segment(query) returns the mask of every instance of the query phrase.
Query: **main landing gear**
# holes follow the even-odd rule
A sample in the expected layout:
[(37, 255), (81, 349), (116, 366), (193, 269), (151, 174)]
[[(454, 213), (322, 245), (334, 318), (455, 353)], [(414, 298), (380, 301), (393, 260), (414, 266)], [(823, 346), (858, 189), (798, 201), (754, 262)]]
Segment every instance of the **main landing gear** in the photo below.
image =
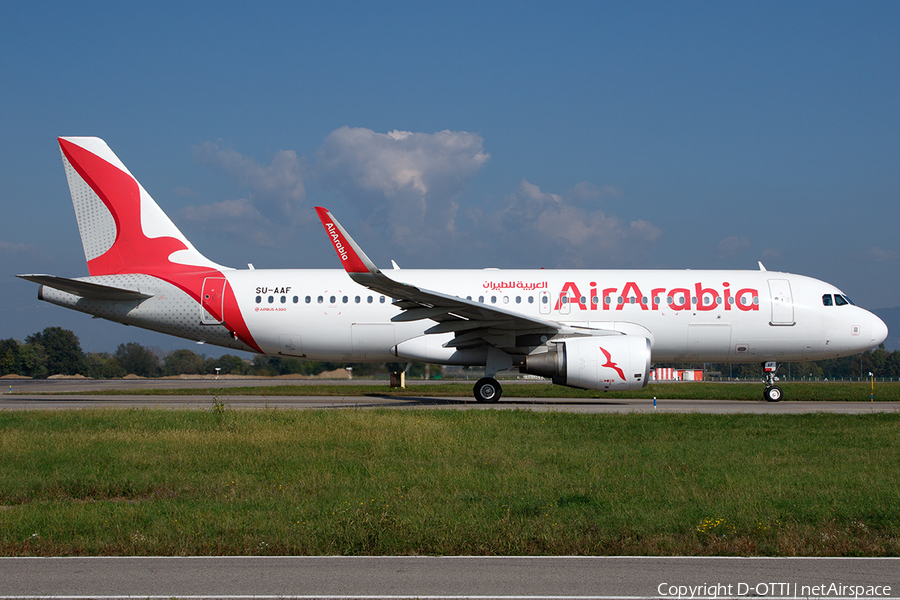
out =
[(486, 403), (491, 403), (498, 402), (502, 394), (502, 388), (496, 379), (492, 377), (485, 377), (477, 381), (473, 389), (474, 396), (477, 402)]
[(775, 375), (777, 368), (777, 363), (774, 361), (770, 361), (763, 364), (766, 387), (763, 396), (764, 400), (771, 402), (779, 402), (783, 397), (782, 389), (774, 384), (779, 380)]
[(473, 389), (474, 396), (477, 402), (482, 403), (494, 403), (500, 400), (502, 393), (502, 388), (498, 382), (494, 377), (499, 371), (512, 367), (512, 359), (509, 354), (490, 345), (487, 349), (487, 358), (485, 366), (485, 377), (478, 380)]

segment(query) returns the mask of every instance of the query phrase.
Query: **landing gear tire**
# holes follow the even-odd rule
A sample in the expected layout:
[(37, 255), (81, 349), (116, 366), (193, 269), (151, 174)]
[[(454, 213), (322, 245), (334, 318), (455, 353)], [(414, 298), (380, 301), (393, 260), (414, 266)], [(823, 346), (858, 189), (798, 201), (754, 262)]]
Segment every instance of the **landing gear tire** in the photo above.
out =
[(494, 378), (486, 377), (479, 380), (473, 388), (474, 396), (477, 402), (486, 403), (491, 403), (498, 402), (502, 394), (502, 387)]
[(769, 402), (777, 402), (781, 400), (783, 396), (783, 393), (780, 387), (772, 385), (765, 388), (764, 395), (764, 399)]

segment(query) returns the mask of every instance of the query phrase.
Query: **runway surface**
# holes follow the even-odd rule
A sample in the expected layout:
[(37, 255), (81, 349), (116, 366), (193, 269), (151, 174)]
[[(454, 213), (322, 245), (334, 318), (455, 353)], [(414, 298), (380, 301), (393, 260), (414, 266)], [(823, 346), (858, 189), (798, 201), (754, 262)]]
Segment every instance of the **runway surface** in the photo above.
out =
[(819, 412), (842, 414), (864, 414), (880, 412), (900, 413), (900, 402), (782, 402), (776, 403), (745, 401), (694, 400), (658, 400), (655, 408), (653, 401), (640, 399), (606, 401), (538, 398), (518, 398), (493, 404), (483, 404), (463, 398), (367, 396), (211, 396), (62, 396), (58, 395), (26, 396), (5, 394), (0, 397), (0, 410), (43, 410), (112, 408), (211, 409), (214, 399), (233, 409), (362, 409), (369, 408), (492, 410), (524, 410), (581, 413), (613, 413), (652, 412), (722, 414), (801, 414)]
[(637, 600), (647, 598), (830, 598), (900, 598), (900, 559), (725, 558), (583, 557), (219, 557), (158, 558), (122, 557), (114, 558), (0, 558), (0, 597), (7, 598), (373, 598), (502, 598), (506, 599), (559, 598)]
[[(784, 402), (703, 400), (672, 400), (661, 398), (657, 400), (632, 399), (510, 398), (495, 404), (480, 404), (470, 397), (423, 397), (391, 396), (387, 387), (384, 395), (350, 396), (293, 396), (233, 395), (228, 393), (229, 388), (280, 385), (308, 385), (385, 384), (377, 381), (265, 380), (230, 380), (137, 379), (133, 380), (5, 380), (0, 388), (0, 410), (44, 410), (105, 408), (210, 409), (217, 400), (234, 409), (310, 409), (413, 408), (486, 410), (509, 409), (587, 413), (667, 412), (721, 414), (753, 413), (758, 414), (797, 414), (815, 412), (850, 414), (863, 414), (875, 412), (900, 412), (900, 402)], [(213, 394), (168, 396), (140, 395), (141, 390), (160, 389), (208, 388), (213, 386), (220, 388)], [(79, 394), (110, 389), (128, 389), (135, 394), (122, 396)], [(512, 383), (525, 386), (529, 383)], [(439, 383), (431, 383), (438, 389)]]

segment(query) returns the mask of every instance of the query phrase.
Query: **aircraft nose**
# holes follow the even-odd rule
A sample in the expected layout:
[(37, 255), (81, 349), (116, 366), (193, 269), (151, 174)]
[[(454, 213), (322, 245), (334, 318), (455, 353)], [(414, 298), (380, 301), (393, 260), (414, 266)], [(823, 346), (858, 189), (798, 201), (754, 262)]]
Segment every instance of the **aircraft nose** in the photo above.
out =
[(873, 314), (871, 316), (871, 324), (870, 328), (872, 341), (871, 342), (873, 347), (877, 346), (884, 342), (888, 335), (888, 329), (885, 323), (880, 318)]

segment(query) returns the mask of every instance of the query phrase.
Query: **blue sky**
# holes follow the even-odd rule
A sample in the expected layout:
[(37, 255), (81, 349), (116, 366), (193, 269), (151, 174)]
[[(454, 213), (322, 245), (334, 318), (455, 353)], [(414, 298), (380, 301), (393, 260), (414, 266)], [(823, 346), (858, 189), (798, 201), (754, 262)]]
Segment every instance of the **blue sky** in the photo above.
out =
[(112, 351), (121, 342), (220, 353), (181, 340), (100, 321), (35, 300), (36, 286), (13, 278), (15, 273), (88, 274), (55, 138), (61, 135), (101, 136), (200, 251), (216, 262), (237, 267), (339, 267), (311, 207), (327, 205), (381, 267), (395, 260), (405, 268), (558, 267), (611, 268), (758, 268), (802, 273), (834, 283), (861, 305), (873, 309), (899, 306), (900, 223), (900, 4), (889, 2), (677, 2), (454, 2), (84, 3), (4, 3), (0, 9), (0, 112), (0, 176), (3, 214), (0, 225), (0, 338), (22, 338), (53, 324), (74, 330), (87, 351)]

